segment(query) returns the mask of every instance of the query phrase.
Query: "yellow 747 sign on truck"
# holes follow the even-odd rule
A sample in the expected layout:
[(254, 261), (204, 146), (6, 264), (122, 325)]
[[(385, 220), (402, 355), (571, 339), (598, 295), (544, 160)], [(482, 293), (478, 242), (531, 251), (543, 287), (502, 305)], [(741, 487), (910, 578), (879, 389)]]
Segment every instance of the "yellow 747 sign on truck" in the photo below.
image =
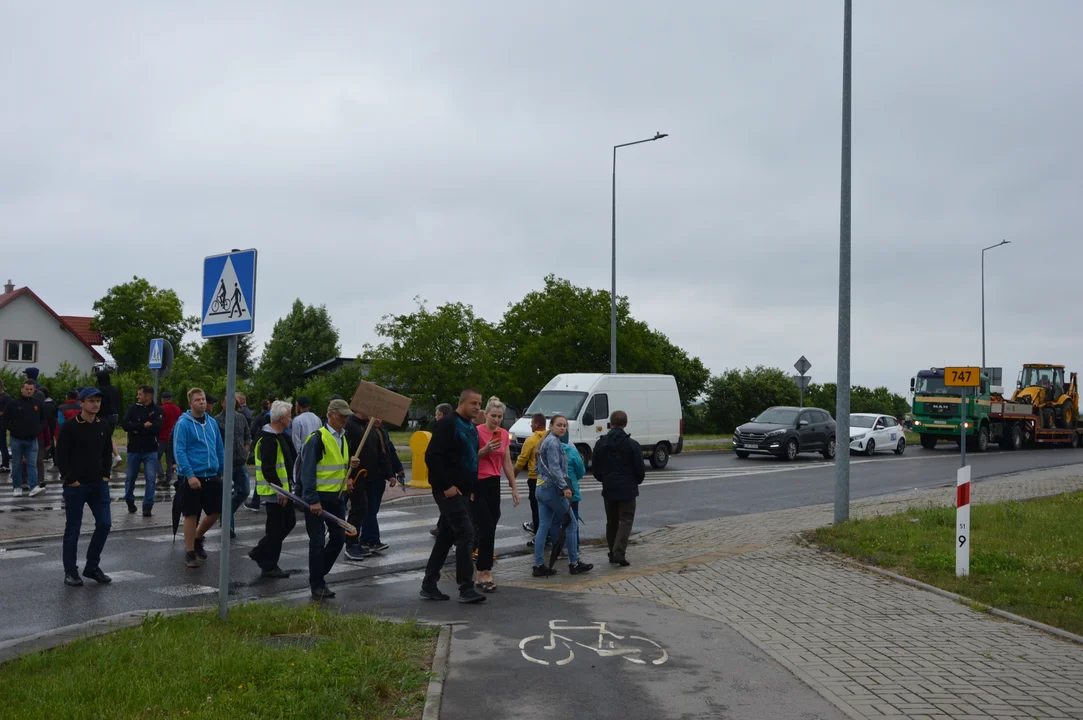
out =
[(980, 387), (980, 375), (979, 368), (973, 367), (944, 367), (944, 385), (950, 387)]

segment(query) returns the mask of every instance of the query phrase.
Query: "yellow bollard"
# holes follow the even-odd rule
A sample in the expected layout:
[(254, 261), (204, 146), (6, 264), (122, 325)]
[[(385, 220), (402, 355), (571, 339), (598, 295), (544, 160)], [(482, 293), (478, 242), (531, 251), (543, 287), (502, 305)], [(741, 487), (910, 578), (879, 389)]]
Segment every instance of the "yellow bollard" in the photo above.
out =
[(412, 455), (411, 479), (408, 485), (415, 488), (432, 489), (428, 479), (428, 471), (424, 457), (427, 448), (431, 438), (431, 432), (425, 431), (417, 431), (410, 437), (410, 447)]

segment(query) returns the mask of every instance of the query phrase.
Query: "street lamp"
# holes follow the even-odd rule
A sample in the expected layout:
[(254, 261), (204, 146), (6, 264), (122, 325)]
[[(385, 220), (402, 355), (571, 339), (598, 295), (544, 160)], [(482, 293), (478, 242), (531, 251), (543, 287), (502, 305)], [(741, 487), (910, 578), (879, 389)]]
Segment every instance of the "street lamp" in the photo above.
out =
[(659, 140), (668, 136), (667, 134), (656, 132), (655, 136), (642, 140), (616, 145), (613, 148), (612, 193), (612, 276), (611, 299), (611, 358), (610, 367), (612, 375), (617, 373), (616, 354), (617, 311), (616, 296), (616, 163), (617, 149), (633, 145)]
[(834, 525), (838, 525), (849, 519), (850, 491), (850, 470), (849, 443), (851, 379), (850, 374), (851, 348), (851, 193), (852, 47), (852, 0), (844, 0), (844, 24), (841, 159), (840, 226), (837, 379), (836, 388), (836, 425), (844, 431), (841, 451), (835, 455)]
[(985, 338), (985, 295), (984, 260), (986, 251), (1011, 243), (1005, 239), (994, 245), (982, 249), (981, 260), (981, 288), (982, 336), (982, 372), (984, 372), (986, 365)]

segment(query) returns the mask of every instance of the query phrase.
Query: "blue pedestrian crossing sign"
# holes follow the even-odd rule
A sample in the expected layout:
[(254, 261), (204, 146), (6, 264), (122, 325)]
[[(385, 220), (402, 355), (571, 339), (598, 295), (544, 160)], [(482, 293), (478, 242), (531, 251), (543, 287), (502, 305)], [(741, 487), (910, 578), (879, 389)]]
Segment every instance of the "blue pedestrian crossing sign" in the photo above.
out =
[(207, 338), (246, 334), (251, 334), (254, 330), (255, 292), (257, 250), (249, 249), (205, 258), (204, 265), (202, 315), (202, 337)]
[(164, 345), (164, 340), (160, 338), (151, 339), (148, 360), (148, 368), (154, 370), (159, 370), (163, 367)]

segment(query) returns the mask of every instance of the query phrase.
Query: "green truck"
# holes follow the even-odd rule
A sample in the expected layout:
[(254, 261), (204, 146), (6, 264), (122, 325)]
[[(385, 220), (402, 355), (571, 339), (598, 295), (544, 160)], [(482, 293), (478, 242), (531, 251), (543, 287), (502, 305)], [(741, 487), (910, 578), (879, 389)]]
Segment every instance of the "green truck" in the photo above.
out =
[[(1031, 383), (1041, 381), (1037, 374), (1033, 377), (1028, 373), (1033, 366), (1027, 366), (1019, 377), (1014, 401), (1006, 400), (1000, 388), (1000, 368), (986, 368), (982, 370), (980, 388), (949, 387), (945, 385), (944, 368), (933, 368), (919, 371), (911, 380), (913, 416), (911, 430), (919, 434), (922, 448), (933, 449), (940, 440), (961, 442), (960, 423), (964, 423), (968, 449), (984, 453), (992, 442), (1007, 450), (1018, 450), (1025, 447), (1066, 446), (1078, 448), (1083, 440), (1083, 431), (1074, 412), (1053, 414), (1049, 405), (1032, 404)], [(1062, 402), (1072, 403), (1077, 409), (1076, 378), (1072, 372), (1070, 386), (1063, 389)], [(965, 414), (962, 406), (964, 389), (966, 394)]]

